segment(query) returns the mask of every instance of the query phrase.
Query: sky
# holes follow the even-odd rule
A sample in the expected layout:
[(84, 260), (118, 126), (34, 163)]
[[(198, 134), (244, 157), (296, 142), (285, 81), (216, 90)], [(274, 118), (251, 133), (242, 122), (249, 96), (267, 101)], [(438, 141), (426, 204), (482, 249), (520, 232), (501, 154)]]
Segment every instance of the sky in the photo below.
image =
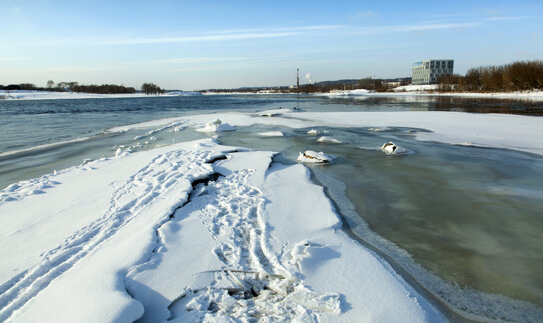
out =
[(342, 79), (409, 77), (413, 62), (429, 59), (455, 59), (454, 73), (463, 74), (471, 67), (508, 64), (515, 61), (543, 59), (543, 1), (472, 1), (321, 1), (101, 1), (30, 1), (0, 0), (0, 84), (32, 83), (43, 87), (48, 80), (92, 84), (114, 83), (139, 88), (143, 82), (152, 82), (166, 89), (193, 90), (215, 88), (234, 88), (248, 86), (282, 86), (296, 84), (296, 68), (300, 69), (301, 83)]

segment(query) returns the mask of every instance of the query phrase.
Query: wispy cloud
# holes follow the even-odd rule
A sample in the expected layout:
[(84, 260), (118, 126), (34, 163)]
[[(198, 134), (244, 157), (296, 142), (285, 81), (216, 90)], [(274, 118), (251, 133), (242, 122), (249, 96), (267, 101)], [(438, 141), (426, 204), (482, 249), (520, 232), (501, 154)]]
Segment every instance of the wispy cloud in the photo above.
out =
[(244, 57), (180, 57), (176, 58), (168, 58), (164, 59), (152, 60), (141, 61), (129, 63), (130, 64), (191, 64), (221, 62), (232, 62), (245, 61), (250, 60), (250, 58)]
[(294, 32), (274, 32), (270, 33), (251, 33), (229, 34), (205, 35), (178, 37), (167, 37), (147, 38), (125, 39), (119, 39), (106, 41), (96, 43), (103, 45), (128, 45), (145, 44), (168, 43), (178, 43), (202, 41), (216, 41), (239, 40), (253, 39), (272, 38), (292, 36), (298, 34)]
[(276, 38), (293, 36), (309, 32), (337, 29), (344, 26), (338, 25), (323, 25), (321, 26), (310, 26), (283, 28), (277, 28), (267, 29), (263, 28), (239, 30), (228, 30), (218, 31), (196, 35), (186, 36), (164, 37), (123, 38), (113, 39), (98, 42), (95, 44), (106, 45), (130, 45), (145, 44), (168, 43), (179, 43), (205, 41), (218, 41), (241, 40), (255, 39)]
[(489, 17), (483, 20), (488, 21), (510, 21), (523, 20), (531, 18), (530, 16), (512, 16), (508, 17), (502, 16), (496, 16), (492, 17)]
[(342, 28), (347, 26), (343, 25), (313, 25), (311, 26), (306, 26), (284, 27), (271, 27), (267, 28), (263, 27), (259, 28), (237, 29), (226, 29), (210, 31), (205, 33), (213, 35), (216, 34), (226, 34), (249, 33), (257, 33), (280, 32), (302, 32), (313, 31), (332, 30)]
[(471, 23), (431, 23), (421, 24), (399, 25), (372, 27), (361, 28), (357, 29), (357, 33), (366, 34), (372, 34), (393, 33), (404, 32), (421, 31), (438, 30), (451, 29), (466, 28), (478, 26), (481, 24), (479, 23), (469, 22)]
[(215, 63), (222, 63), (229, 62), (227, 63), (265, 62), (269, 63), (271, 61), (291, 60), (299, 55), (290, 53), (283, 55), (250, 56), (230, 57), (179, 57), (159, 59), (144, 60), (128, 62), (121, 62), (118, 64), (127, 65), (201, 65), (209, 65)]

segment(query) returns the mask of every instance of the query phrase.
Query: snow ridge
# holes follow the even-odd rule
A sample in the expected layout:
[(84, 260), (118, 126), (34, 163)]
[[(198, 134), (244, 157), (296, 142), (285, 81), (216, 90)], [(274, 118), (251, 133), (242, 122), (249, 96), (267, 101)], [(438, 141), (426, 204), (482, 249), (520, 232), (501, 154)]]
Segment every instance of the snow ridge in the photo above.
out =
[[(204, 161), (212, 157), (208, 151), (190, 151), (178, 150), (156, 156), (148, 165), (142, 168), (115, 191), (109, 202), (109, 208), (102, 217), (77, 231), (56, 248), (42, 254), (40, 263), (26, 270), (0, 286), (0, 321), (4, 321), (10, 318), (12, 314), (23, 306), (31, 299), (48, 286), (51, 282), (74, 266), (83, 258), (98, 247), (121, 228), (125, 226), (146, 209), (151, 201), (167, 190), (178, 181), (188, 181), (195, 180), (193, 174), (210, 173), (213, 169)], [(12, 187), (9, 192), (16, 195), (18, 187)], [(24, 184), (19, 189), (28, 189)], [(181, 200), (176, 206), (185, 202)]]

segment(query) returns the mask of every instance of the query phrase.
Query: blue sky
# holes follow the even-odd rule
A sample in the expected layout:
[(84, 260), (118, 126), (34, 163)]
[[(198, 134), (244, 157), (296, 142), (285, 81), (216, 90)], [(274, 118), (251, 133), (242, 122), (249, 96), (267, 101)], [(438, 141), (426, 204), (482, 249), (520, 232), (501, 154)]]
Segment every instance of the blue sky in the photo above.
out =
[(270, 86), (295, 84), (296, 68), (300, 68), (302, 82), (340, 79), (372, 77), (383, 78), (411, 76), (411, 63), (430, 58), (450, 58), (455, 60), (455, 73), (464, 74), (468, 68), (484, 65), (505, 64), (520, 60), (543, 59), (543, 1), (343, 1), (336, 3), (329, 1), (61, 1), (24, 1), (0, 0), (0, 84), (30, 82), (43, 87), (49, 78), (55, 81), (78, 81), (84, 84), (116, 83), (139, 88), (143, 82), (153, 82), (166, 89), (233, 88), (243, 86)]

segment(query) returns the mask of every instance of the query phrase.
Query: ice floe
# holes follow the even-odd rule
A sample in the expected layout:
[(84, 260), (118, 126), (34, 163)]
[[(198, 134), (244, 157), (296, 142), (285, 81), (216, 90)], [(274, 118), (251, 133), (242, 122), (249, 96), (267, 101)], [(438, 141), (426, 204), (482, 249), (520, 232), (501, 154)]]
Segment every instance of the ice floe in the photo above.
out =
[(285, 134), (283, 132), (279, 131), (271, 131), (269, 132), (264, 132), (258, 133), (259, 136), (266, 137), (283, 137)]
[(402, 147), (398, 146), (392, 142), (387, 142), (389, 143), (385, 143), (381, 146), (381, 150), (386, 154), (389, 155), (393, 155), (406, 154), (410, 152), (410, 151)]
[[(57, 322), (174, 321), (264, 320), (317, 321), (442, 321), (441, 315), (382, 260), (340, 231), (341, 223), (321, 188), (311, 183), (307, 169), (302, 165), (272, 164), (272, 152), (253, 152), (219, 145), (208, 139), (94, 161), (36, 179), (11, 185), (1, 192), (4, 198), (0, 206), (3, 221), (0, 230), (0, 253), (5, 258), (0, 265), (0, 320), (18, 322), (53, 321)], [(299, 191), (304, 191), (304, 198), (299, 198)]]
[[(128, 154), (121, 152), (112, 159), (94, 160), (82, 165), (11, 185), (0, 192), (0, 253), (3, 257), (0, 267), (0, 321), (30, 322), (37, 321), (97, 321), (216, 320), (226, 319), (251, 320), (255, 318), (309, 321), (386, 321), (435, 322), (443, 319), (430, 304), (415, 291), (384, 261), (339, 230), (341, 223), (320, 187), (312, 184), (307, 169), (302, 165), (286, 166), (270, 162), (273, 153), (244, 151), (236, 148), (220, 146), (210, 139)], [(220, 118), (236, 126), (246, 126), (259, 123), (308, 129), (328, 123), (346, 127), (415, 127), (433, 131), (415, 133), (418, 139), (449, 143), (468, 142), (474, 145), (500, 147), (543, 155), (541, 119), (523, 116), (481, 115), (442, 112), (346, 113), (302, 112), (289, 119), (290, 112), (285, 111), (286, 118), (264, 118), (240, 114), (219, 114)], [(200, 126), (218, 115), (202, 115), (124, 127), (131, 130), (183, 121), (183, 125)], [(300, 154), (303, 162), (328, 162), (332, 158), (322, 153), (307, 151)], [(529, 192), (511, 192), (499, 187), (495, 194), (533, 194)]]
[(323, 136), (319, 138), (318, 137), (317, 142), (326, 143), (341, 143), (343, 142), (339, 140), (328, 136)]
[(310, 150), (306, 150), (304, 153), (300, 152), (298, 157), (297, 160), (304, 163), (329, 163), (334, 158), (331, 156), (327, 155), (322, 152), (317, 152)]
[(234, 131), (237, 129), (236, 128), (227, 123), (221, 123), (223, 122), (219, 119), (215, 119), (215, 120), (208, 122), (205, 127), (196, 129), (196, 131), (203, 132), (217, 132)]

